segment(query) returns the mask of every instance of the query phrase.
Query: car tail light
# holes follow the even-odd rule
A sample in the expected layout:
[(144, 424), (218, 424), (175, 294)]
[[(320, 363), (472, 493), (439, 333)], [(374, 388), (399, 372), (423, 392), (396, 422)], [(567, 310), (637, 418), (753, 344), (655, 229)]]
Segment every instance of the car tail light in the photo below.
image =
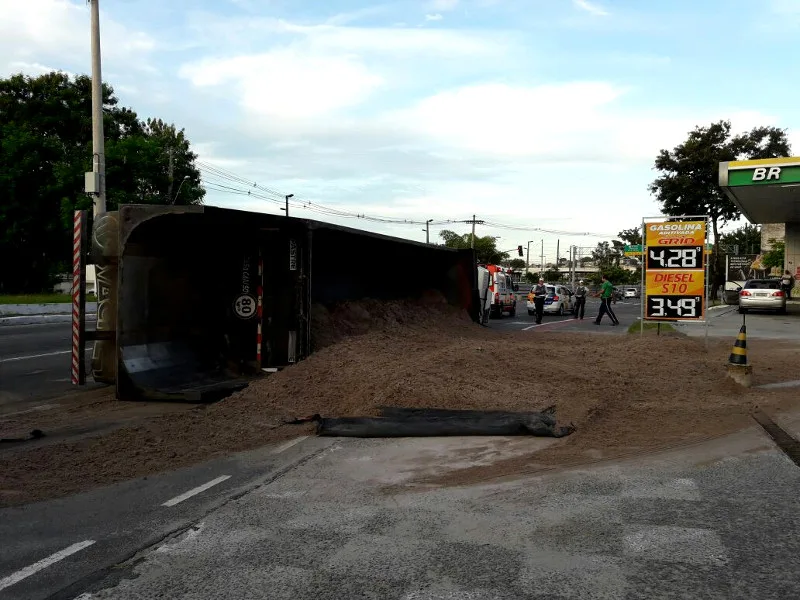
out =
[(553, 302), (554, 300), (555, 302), (559, 301), (559, 296), (555, 295), (553, 298)]
[(772, 293), (772, 296), (776, 297), (780, 297), (784, 296), (784, 292), (782, 291), (776, 291)]
[(495, 293), (495, 302), (499, 303), (500, 301), (500, 295), (499, 293)]
[(749, 296), (751, 295), (749, 291), (745, 290), (741, 290), (739, 295), (742, 296)]

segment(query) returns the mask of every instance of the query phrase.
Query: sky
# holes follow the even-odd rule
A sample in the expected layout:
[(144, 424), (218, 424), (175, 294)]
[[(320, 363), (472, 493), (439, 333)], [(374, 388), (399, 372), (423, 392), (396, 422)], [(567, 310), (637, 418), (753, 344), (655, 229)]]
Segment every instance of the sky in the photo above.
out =
[[(530, 243), (532, 264), (543, 250), (547, 262), (573, 244), (586, 249), (660, 212), (648, 190), (657, 151), (679, 144), (693, 127), (729, 118), (738, 132), (763, 124), (787, 128), (796, 152), (800, 154), (800, 115), (796, 108), (800, 82), (794, 81), (794, 40), (800, 31), (800, 0), (720, 0), (652, 2), (632, 0), (100, 0), (103, 78), (114, 87), (121, 105), (132, 107), (141, 117), (158, 117), (184, 128), (197, 154), (207, 188), (206, 204), (279, 214), (283, 196), (292, 193), (290, 215), (314, 218), (424, 242), (429, 218), (432, 242), (443, 228), (468, 233), (466, 221), (476, 215), (478, 235), (499, 235), (498, 246), (506, 251)], [(89, 5), (83, 0), (0, 0), (0, 75), (47, 72), (90, 73)], [(361, 215), (413, 222), (399, 224), (344, 216)]]

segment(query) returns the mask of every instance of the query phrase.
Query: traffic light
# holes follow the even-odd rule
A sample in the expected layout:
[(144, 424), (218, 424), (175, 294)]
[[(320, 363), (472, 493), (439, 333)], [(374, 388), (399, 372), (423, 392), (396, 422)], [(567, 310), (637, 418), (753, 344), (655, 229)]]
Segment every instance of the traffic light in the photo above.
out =
[(518, 250), (518, 254), (521, 258), (523, 255), (523, 246), (521, 245), (519, 245), (517, 249)]

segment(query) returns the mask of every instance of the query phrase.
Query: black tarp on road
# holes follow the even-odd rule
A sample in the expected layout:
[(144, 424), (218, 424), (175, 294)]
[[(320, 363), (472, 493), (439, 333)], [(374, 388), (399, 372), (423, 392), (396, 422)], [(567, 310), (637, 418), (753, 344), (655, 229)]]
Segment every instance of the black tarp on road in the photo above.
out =
[(316, 418), (318, 436), (374, 438), (456, 436), (518, 436), (527, 435), (545, 437), (563, 437), (575, 431), (574, 426), (558, 426), (552, 412), (524, 412), (430, 409), (413, 409), (394, 407), (382, 407), (380, 417)]

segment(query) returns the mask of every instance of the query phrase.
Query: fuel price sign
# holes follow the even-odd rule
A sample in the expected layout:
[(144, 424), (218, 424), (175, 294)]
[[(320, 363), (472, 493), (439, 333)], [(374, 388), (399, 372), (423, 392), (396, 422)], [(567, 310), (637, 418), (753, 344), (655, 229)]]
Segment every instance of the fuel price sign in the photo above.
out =
[(696, 321), (703, 320), (705, 311), (705, 254), (706, 221), (679, 221), (679, 222), (646, 223), (645, 268), (645, 320)]

